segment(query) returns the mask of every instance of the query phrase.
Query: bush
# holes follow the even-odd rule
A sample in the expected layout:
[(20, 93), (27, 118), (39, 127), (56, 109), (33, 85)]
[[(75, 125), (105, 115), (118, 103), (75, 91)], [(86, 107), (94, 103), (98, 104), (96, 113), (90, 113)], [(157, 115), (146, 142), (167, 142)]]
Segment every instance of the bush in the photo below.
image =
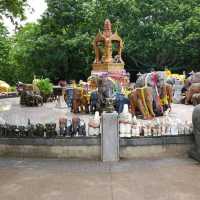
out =
[(37, 87), (39, 88), (41, 95), (45, 95), (46, 96), (52, 94), (53, 90), (53, 85), (48, 78), (44, 79), (40, 79), (37, 83)]
[(9, 88), (9, 92), (16, 92), (16, 86), (12, 86)]

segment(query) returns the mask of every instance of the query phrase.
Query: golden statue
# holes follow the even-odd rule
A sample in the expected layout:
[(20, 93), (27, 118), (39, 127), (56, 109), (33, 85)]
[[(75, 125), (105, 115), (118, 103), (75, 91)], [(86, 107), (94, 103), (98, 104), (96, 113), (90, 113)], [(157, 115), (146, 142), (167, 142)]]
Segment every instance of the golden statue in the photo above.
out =
[[(112, 27), (111, 23), (109, 19), (106, 19), (104, 23), (104, 29), (103, 33), (99, 31), (99, 32), (95, 38), (93, 44), (95, 52), (95, 59), (93, 65), (93, 71), (103, 71), (110, 72), (119, 71), (124, 69), (124, 63), (121, 56), (122, 51), (123, 47), (123, 42), (121, 38), (119, 36), (117, 32), (113, 33), (112, 32)], [(113, 45), (116, 45), (116, 48), (114, 58), (113, 55)]]

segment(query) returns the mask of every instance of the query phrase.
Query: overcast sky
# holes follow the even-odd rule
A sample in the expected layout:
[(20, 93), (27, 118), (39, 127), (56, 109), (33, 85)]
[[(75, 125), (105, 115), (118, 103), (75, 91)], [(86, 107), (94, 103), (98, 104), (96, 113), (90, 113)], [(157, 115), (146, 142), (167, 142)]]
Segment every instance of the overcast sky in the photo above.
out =
[[(25, 21), (19, 23), (24, 24), (28, 22), (36, 22), (41, 16), (45, 10), (46, 10), (47, 6), (45, 2), (45, 0), (28, 0), (28, 4), (31, 5), (29, 6), (35, 10), (33, 11), (29, 8), (27, 8), (25, 14), (27, 18)], [(4, 18), (5, 25), (7, 26), (8, 30), (12, 33), (14, 29), (14, 27), (10, 21), (9, 19)]]

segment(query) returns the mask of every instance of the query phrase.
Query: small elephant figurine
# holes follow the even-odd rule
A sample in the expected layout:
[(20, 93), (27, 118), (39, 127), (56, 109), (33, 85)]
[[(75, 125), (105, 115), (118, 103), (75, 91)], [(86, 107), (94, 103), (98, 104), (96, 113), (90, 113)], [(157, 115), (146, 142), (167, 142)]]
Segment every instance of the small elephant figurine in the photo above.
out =
[(7, 130), (6, 135), (7, 137), (11, 137), (15, 136), (15, 134), (17, 130), (17, 126), (16, 125), (12, 125), (8, 124), (6, 126)]
[(67, 121), (67, 118), (59, 118), (59, 126), (60, 132), (60, 136), (64, 136), (65, 134), (66, 125)]
[(36, 126), (34, 133), (34, 136), (37, 137), (44, 137), (45, 128), (43, 124), (39, 123), (37, 123)]
[(76, 116), (75, 115), (72, 119), (72, 136), (74, 136), (78, 135), (78, 133), (80, 122), (80, 118)]
[(17, 135), (21, 137), (27, 137), (28, 135), (28, 131), (27, 127), (23, 126), (22, 127), (21, 125), (17, 127), (17, 130), (18, 134)]
[(97, 91), (96, 90), (91, 92), (90, 101), (90, 111), (94, 114), (97, 109), (97, 105), (98, 97)]
[(6, 128), (5, 124), (0, 124), (0, 137), (4, 137), (6, 135), (5, 132), (6, 132)]
[(65, 125), (65, 130), (64, 135), (67, 136), (72, 136), (73, 133), (72, 128), (72, 120), (67, 120), (67, 121)]
[(52, 137), (56, 137), (57, 134), (56, 129), (56, 123), (48, 123), (46, 124), (45, 125), (46, 137), (51, 138)]
[(28, 119), (28, 123), (26, 127), (27, 133), (27, 137), (34, 137), (34, 132), (35, 128), (34, 124), (31, 124), (30, 119)]
[(82, 120), (80, 120), (78, 131), (78, 135), (81, 136), (86, 136), (86, 125), (84, 121)]

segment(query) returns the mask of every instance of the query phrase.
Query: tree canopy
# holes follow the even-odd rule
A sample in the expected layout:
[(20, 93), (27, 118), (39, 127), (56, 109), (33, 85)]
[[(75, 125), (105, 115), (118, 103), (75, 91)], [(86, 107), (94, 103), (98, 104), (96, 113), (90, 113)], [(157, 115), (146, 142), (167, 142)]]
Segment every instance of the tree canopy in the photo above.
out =
[(33, 74), (49, 78), (54, 81), (61, 79), (69, 80), (72, 79), (86, 79), (90, 74), (91, 67), (94, 57), (94, 52), (92, 46), (92, 41), (99, 30), (103, 28), (104, 19), (109, 18), (113, 25), (113, 31), (117, 31), (124, 41), (125, 47), (123, 54), (123, 58), (126, 64), (125, 68), (131, 73), (132, 77), (138, 72), (144, 72), (149, 71), (153, 68), (159, 70), (163, 70), (166, 66), (173, 71), (180, 72), (184, 70), (189, 71), (192, 69), (199, 70), (200, 62), (200, 0), (120, 0), (116, 1), (108, 0), (46, 0), (48, 7), (41, 19), (37, 24), (28, 24), (22, 28), (13, 37), (8, 39), (4, 33), (0, 33), (5, 44), (9, 39), (8, 46), (4, 48), (6, 62), (11, 66), (7, 68), (5, 63), (5, 68), (13, 71), (13, 78), (3, 78), (7, 81), (14, 82), (18, 80), (24, 81), (28, 81), (32, 80)]
[(14, 23), (18, 23), (16, 22), (15, 22), (15, 18), (25, 19), (23, 18), (25, 18), (24, 11), (25, 13), (25, 8), (27, 5), (27, 0), (0, 0), (0, 17), (1, 19), (3, 14), (4, 15), (9, 18), (10, 18), (10, 20)]

